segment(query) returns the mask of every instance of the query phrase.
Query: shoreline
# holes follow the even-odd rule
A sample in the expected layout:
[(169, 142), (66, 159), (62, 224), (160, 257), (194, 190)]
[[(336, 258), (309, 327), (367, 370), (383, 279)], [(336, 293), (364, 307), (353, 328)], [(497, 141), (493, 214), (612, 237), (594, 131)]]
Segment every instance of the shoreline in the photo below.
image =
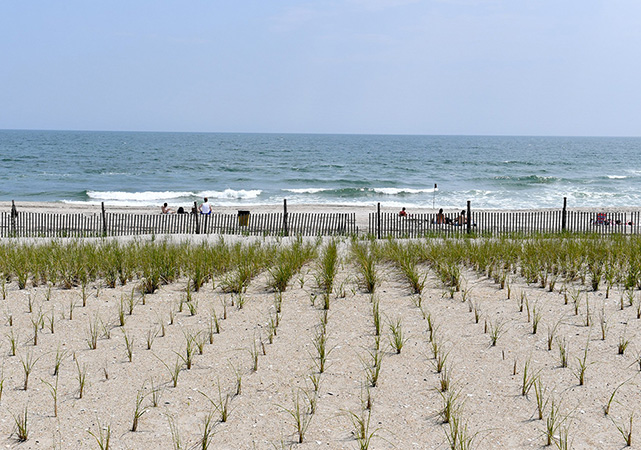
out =
[[(19, 212), (39, 212), (65, 214), (75, 214), (79, 213), (88, 214), (101, 212), (101, 204), (84, 204), (78, 203), (50, 202), (16, 201), (16, 207)], [(288, 213), (365, 213), (376, 212), (378, 204), (361, 205), (330, 203), (287, 203)], [(277, 213), (283, 211), (283, 204), (250, 204), (220, 205), (210, 202), (215, 213), (235, 213), (240, 210), (248, 210), (255, 213)], [(155, 214), (160, 213), (160, 206), (126, 206), (105, 204), (105, 210), (109, 213)], [(591, 212), (635, 212), (641, 210), (641, 206), (625, 206), (615, 207), (595, 206), (593, 207), (568, 207), (568, 211)], [(472, 211), (477, 212), (501, 212), (505, 213), (518, 212), (536, 212), (561, 210), (561, 207), (549, 208), (544, 207), (524, 208), (475, 208), (472, 203)], [(427, 207), (408, 207), (406, 211), (410, 214), (436, 214), (441, 207), (437, 206), (435, 208)], [(400, 206), (386, 206), (381, 203), (381, 212), (387, 213), (400, 211)], [(11, 211), (12, 201), (0, 201), (0, 211)], [(443, 207), (444, 213), (456, 213), (467, 208), (464, 204), (459, 208)], [(175, 210), (176, 206), (169, 204), (170, 209)]]

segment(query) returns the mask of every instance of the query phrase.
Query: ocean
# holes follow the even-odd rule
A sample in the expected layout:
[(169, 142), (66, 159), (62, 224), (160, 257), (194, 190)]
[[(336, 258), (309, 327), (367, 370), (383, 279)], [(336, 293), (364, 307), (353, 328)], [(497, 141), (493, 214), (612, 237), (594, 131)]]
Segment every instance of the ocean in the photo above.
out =
[(284, 198), (291, 204), (374, 205), (378, 202), (386, 206), (463, 208), (469, 199), (475, 208), (516, 209), (560, 207), (565, 196), (570, 207), (633, 207), (641, 205), (641, 138), (568, 137), (423, 136), (122, 132), (0, 130), (0, 200), (30, 201), (142, 206), (157, 206), (166, 201), (173, 207), (187, 206), (207, 195), (213, 205), (234, 205), (281, 204)]

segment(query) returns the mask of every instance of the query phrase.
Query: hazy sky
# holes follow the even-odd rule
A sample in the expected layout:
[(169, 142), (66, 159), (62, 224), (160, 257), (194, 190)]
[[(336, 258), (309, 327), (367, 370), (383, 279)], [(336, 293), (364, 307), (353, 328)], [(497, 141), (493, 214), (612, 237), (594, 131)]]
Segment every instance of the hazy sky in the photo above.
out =
[(0, 0), (0, 129), (35, 129), (427, 134), (592, 135), (641, 136), (641, 0), (280, 0), (176, 1)]

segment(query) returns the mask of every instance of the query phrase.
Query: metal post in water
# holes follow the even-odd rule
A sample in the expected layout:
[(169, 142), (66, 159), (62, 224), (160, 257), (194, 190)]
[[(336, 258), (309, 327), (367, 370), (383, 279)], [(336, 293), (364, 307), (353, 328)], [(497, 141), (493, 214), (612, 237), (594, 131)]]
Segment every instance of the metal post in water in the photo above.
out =
[(437, 183), (434, 184), (433, 197), (433, 209), (435, 209), (435, 196), (437, 189)]

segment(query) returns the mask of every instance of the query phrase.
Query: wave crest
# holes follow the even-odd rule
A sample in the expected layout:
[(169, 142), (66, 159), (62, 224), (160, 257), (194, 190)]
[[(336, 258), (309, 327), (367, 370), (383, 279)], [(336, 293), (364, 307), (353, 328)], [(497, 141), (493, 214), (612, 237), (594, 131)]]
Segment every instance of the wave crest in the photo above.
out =
[(240, 190), (226, 189), (223, 191), (204, 191), (194, 194), (198, 197), (207, 197), (213, 199), (254, 199), (258, 197), (262, 192), (262, 190)]
[(87, 191), (87, 196), (92, 199), (101, 200), (130, 201), (142, 202), (173, 199), (193, 196), (193, 192), (183, 192), (167, 191), (159, 192), (155, 191), (133, 192), (111, 191)]

